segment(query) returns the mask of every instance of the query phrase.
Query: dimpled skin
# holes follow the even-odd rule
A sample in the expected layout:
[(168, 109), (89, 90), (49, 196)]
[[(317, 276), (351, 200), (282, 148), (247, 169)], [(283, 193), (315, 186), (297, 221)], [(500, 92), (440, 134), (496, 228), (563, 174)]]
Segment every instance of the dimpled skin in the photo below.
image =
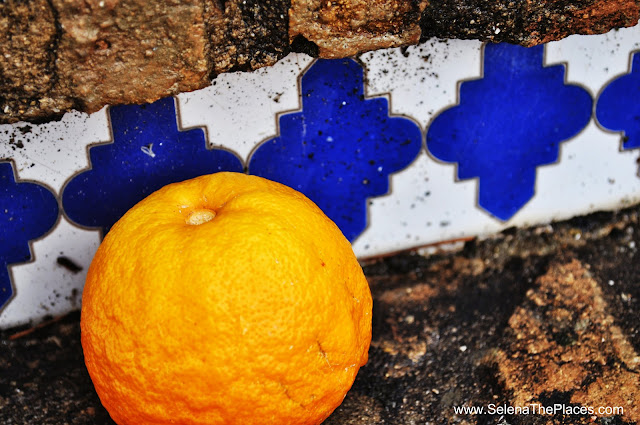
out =
[(279, 183), (239, 173), (217, 173), (165, 186), (133, 207), (114, 225), (99, 248), (90, 267), (84, 289), (81, 320), (82, 342), (86, 365), (99, 396), (112, 418), (120, 425), (169, 424), (320, 424), (342, 402), (360, 367), (367, 362), (371, 334), (372, 302), (370, 289), (350, 245), (335, 224), (304, 195)]

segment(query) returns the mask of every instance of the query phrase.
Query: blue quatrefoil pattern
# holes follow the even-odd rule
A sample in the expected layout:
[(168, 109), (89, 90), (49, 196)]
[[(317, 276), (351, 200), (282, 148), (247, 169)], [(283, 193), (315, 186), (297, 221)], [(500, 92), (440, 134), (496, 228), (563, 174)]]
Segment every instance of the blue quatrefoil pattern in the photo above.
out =
[(597, 104), (596, 113), (597, 118), (600, 124), (607, 129), (614, 131), (621, 131), (624, 133), (623, 144), (623, 149), (627, 149), (640, 148), (640, 51), (633, 56), (632, 65), (632, 69), (630, 73), (618, 78), (608, 85), (601, 94)]
[(249, 172), (287, 185), (304, 193), (320, 207), (340, 228), (349, 240), (354, 240), (366, 227), (367, 198), (385, 194), (389, 191), (388, 175), (406, 167), (416, 158), (422, 146), (422, 136), (419, 126), (409, 119), (389, 116), (387, 99), (383, 97), (365, 99), (363, 81), (364, 74), (361, 66), (354, 61), (348, 60), (318, 60), (305, 74), (301, 81), (302, 99), (302, 111), (281, 116), (279, 120), (280, 135), (262, 144), (252, 156), (249, 165)]
[[(441, 111), (424, 130), (411, 118), (391, 114), (388, 97), (366, 97), (364, 68), (353, 59), (317, 60), (299, 78), (300, 110), (277, 116), (278, 132), (266, 140), (256, 140), (250, 158), (241, 158), (230, 150), (210, 148), (203, 128), (181, 129), (174, 98), (163, 99), (151, 104), (120, 106), (108, 108), (113, 142), (89, 146), (89, 168), (69, 178), (58, 199), (43, 185), (18, 180), (11, 161), (0, 163), (0, 311), (13, 295), (9, 266), (31, 259), (30, 242), (49, 232), (59, 218), (59, 201), (67, 218), (78, 225), (106, 232), (131, 206), (155, 190), (171, 182), (220, 171), (246, 172), (284, 183), (306, 194), (331, 217), (352, 242), (368, 227), (367, 206), (371, 199), (390, 192), (389, 176), (411, 166), (424, 147), (434, 159), (455, 165), (458, 180), (478, 179), (477, 205), (498, 220), (508, 221), (534, 196), (537, 168), (558, 161), (560, 145), (582, 132), (593, 116), (593, 99), (583, 88), (565, 83), (565, 66), (543, 66), (544, 47), (526, 48), (505, 44), (487, 44), (484, 49), (483, 77), (459, 84), (459, 103)], [(630, 72), (610, 82), (600, 93), (594, 114), (603, 128), (623, 134), (623, 149), (640, 148), (640, 53), (635, 54)], [(416, 187), (421, 194), (426, 188)]]
[(462, 83), (459, 93), (460, 104), (439, 114), (429, 127), (426, 140), (429, 152), (439, 160), (457, 163), (457, 176), (460, 180), (478, 178), (478, 205), (500, 219), (508, 220), (534, 196), (536, 167), (558, 161), (559, 143), (577, 135), (591, 119), (592, 100), (588, 92), (579, 87), (564, 84), (564, 66), (543, 67), (543, 46), (528, 48), (505, 44), (490, 44), (485, 47), (484, 74), (482, 79)]
[(25, 262), (31, 259), (29, 242), (46, 234), (57, 221), (59, 213), (58, 203), (54, 195), (46, 187), (30, 182), (20, 182), (16, 180), (12, 163), (8, 162), (0, 162), (0, 242), (0, 295), (0, 310), (9, 300), (14, 295), (8, 268), (9, 264)]
[(178, 130), (174, 98), (166, 98), (149, 105), (129, 105), (110, 108), (110, 115), (113, 132), (113, 143), (95, 146), (90, 149), (91, 168), (74, 177), (63, 190), (63, 201), (64, 209), (68, 217), (77, 224), (94, 228), (100, 228), (105, 232), (130, 208), (149, 194), (167, 184), (220, 171), (242, 171), (242, 163), (233, 153), (224, 150), (208, 149), (203, 129)]

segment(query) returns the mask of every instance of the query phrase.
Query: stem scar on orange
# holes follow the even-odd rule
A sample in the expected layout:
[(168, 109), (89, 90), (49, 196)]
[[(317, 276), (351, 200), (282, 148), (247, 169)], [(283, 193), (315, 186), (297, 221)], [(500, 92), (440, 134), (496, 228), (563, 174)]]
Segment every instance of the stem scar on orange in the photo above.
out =
[(81, 321), (82, 341), (86, 365), (101, 401), (118, 425), (170, 424), (320, 424), (342, 402), (360, 367), (366, 363), (371, 336), (372, 301), (369, 287), (351, 247), (336, 225), (309, 199), (291, 188), (259, 177), (223, 172), (165, 186), (133, 207), (112, 228), (102, 242), (89, 269), (83, 296)]

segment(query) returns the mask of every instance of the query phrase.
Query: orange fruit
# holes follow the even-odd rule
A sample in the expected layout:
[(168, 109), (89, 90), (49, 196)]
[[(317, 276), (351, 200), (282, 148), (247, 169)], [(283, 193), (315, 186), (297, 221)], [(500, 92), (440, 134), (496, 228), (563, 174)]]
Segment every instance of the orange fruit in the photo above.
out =
[(369, 287), (350, 245), (335, 224), (309, 199), (289, 187), (257, 177), (236, 173), (218, 173), (168, 185), (139, 202), (114, 225), (104, 239), (91, 264), (84, 289), (81, 320), (82, 342), (86, 365), (102, 403), (118, 424), (280, 424), (319, 424), (342, 402), (360, 367), (366, 363), (371, 336), (372, 301)]

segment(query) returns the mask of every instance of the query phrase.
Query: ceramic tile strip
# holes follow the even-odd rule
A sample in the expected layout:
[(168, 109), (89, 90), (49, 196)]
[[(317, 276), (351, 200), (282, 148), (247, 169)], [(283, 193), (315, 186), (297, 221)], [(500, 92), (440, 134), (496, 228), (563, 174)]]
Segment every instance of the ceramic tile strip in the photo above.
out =
[[(456, 173), (454, 165), (443, 163), (428, 154), (421, 155), (408, 170), (391, 177), (393, 191), (385, 197), (372, 199), (369, 211), (369, 221), (376, 223), (384, 222), (386, 226), (372, 226), (355, 241), (354, 248), (361, 257), (372, 256), (419, 245), (472, 236), (490, 234), (510, 226), (524, 226), (568, 218), (575, 215), (630, 205), (640, 201), (640, 180), (638, 176), (638, 151), (620, 151), (621, 134), (603, 130), (593, 118), (577, 136), (561, 143), (558, 160), (550, 165), (537, 168), (534, 197), (509, 220), (502, 222), (482, 213), (477, 207), (478, 182), (474, 180), (458, 181), (452, 186)], [(575, 36), (545, 46), (545, 66), (567, 62), (566, 83), (577, 84), (590, 92), (594, 98), (611, 80), (629, 72), (629, 52), (639, 48), (640, 31), (637, 27), (594, 37)], [(388, 67), (388, 73), (396, 73), (393, 77), (375, 79), (379, 83), (385, 80), (386, 86), (376, 88), (379, 92), (388, 91), (394, 101), (398, 92), (403, 98), (403, 113), (410, 116), (425, 116), (426, 107), (418, 100), (426, 98), (426, 94), (418, 89), (412, 91), (406, 88), (420, 87), (416, 77), (409, 74), (404, 78), (398, 78), (396, 67)], [(375, 52), (368, 54), (367, 59), (403, 55), (409, 59), (426, 56), (418, 51), (395, 49), (395, 51)], [(426, 118), (427, 124), (442, 111), (441, 107)], [(461, 41), (449, 41), (452, 45), (464, 48)], [(604, 65), (603, 59), (612, 63), (611, 68)], [(590, 84), (589, 76), (594, 74), (594, 82)], [(457, 99), (445, 108), (459, 103)]]
[[(640, 202), (638, 124), (631, 117), (640, 114), (635, 90), (640, 90), (639, 60), (640, 29), (636, 27), (598, 36), (575, 36), (527, 51), (505, 45), (485, 45), (472, 41), (430, 41), (421, 46), (367, 53), (351, 60), (315, 61), (303, 55), (291, 55), (272, 67), (253, 72), (220, 75), (213, 87), (142, 106), (118, 106), (91, 115), (67, 114), (62, 121), (40, 125), (0, 126), (0, 166), (10, 167), (13, 178), (0, 183), (0, 212), (22, 206), (10, 201), (14, 189), (28, 183), (49, 193), (58, 211), (53, 223), (40, 223), (46, 228), (17, 239), (29, 249), (17, 260), (0, 249), (5, 277), (0, 276), (0, 285), (11, 290), (11, 301), (0, 307), (0, 328), (63, 313), (79, 306), (84, 277), (101, 235), (136, 200), (167, 182), (218, 170), (244, 171), (283, 181), (310, 195), (340, 225), (361, 258), (446, 240), (489, 234), (511, 226), (525, 226)], [(484, 143), (502, 140), (501, 149), (478, 154), (477, 143), (468, 140), (508, 115), (517, 117), (492, 134), (485, 131)], [(3, 246), (16, 235), (13, 224), (2, 223)], [(528, 184), (514, 177), (521, 169), (529, 172)], [(506, 187), (512, 187), (513, 201), (505, 202)], [(535, 137), (545, 126), (551, 136)], [(515, 68), (503, 67), (507, 63), (520, 63)], [(566, 133), (558, 131), (568, 122)], [(491, 70), (500, 71), (492, 80)], [(517, 98), (524, 90), (529, 96)]]

